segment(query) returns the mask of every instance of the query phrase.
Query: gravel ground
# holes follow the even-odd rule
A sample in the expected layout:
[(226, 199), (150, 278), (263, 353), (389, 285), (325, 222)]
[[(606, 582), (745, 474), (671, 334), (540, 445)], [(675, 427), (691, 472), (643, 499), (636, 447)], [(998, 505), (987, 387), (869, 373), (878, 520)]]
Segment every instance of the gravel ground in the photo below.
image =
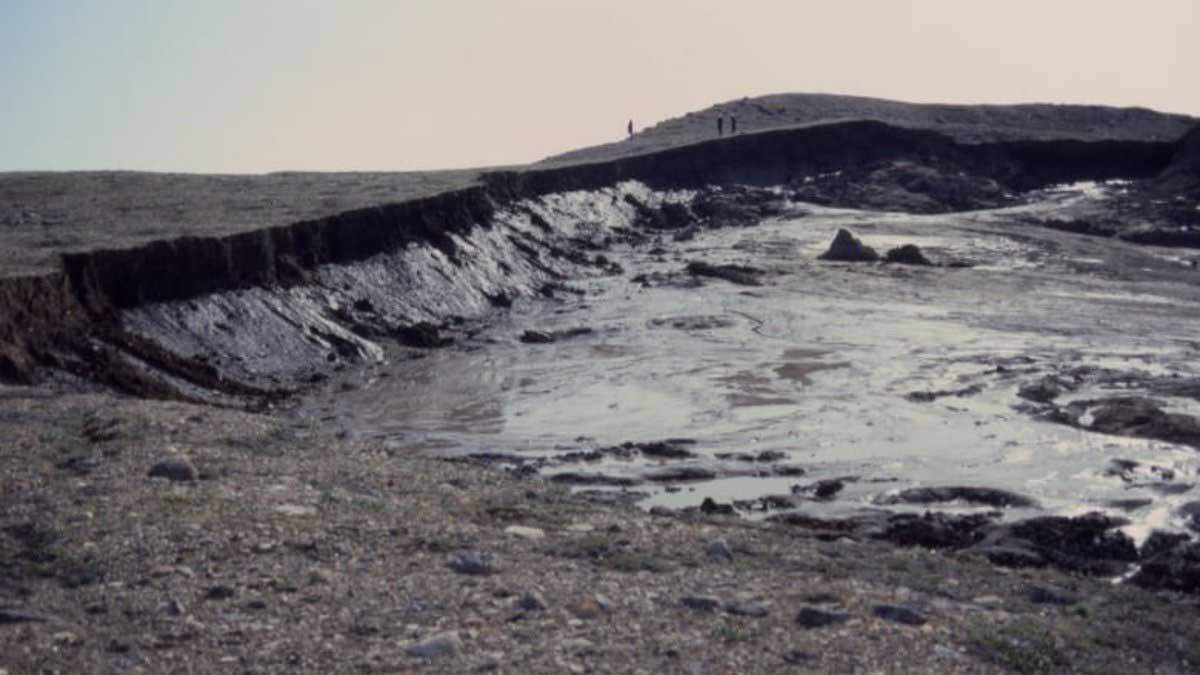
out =
[(559, 488), (489, 468), (426, 458), (404, 448), (365, 445), (275, 417), (201, 406), (6, 387), (0, 396), (0, 672), (510, 672), (514, 673), (997, 672), (1194, 672), (1200, 660), (1200, 606), (1195, 598), (1161, 594), (1046, 570), (1004, 570), (977, 559), (851, 540), (821, 541), (785, 528), (719, 516), (658, 514), (586, 501)]

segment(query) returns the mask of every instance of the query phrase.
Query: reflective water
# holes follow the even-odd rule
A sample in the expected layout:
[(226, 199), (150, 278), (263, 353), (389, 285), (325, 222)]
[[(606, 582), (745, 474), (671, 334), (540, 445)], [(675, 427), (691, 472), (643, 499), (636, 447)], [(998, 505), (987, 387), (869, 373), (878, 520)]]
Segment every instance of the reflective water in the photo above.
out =
[[(1087, 185), (1082, 190), (1060, 189), (1041, 204), (1000, 211), (922, 217), (799, 206), (804, 215), (745, 229), (707, 232), (659, 257), (642, 249), (605, 252), (625, 267), (623, 276), (575, 280), (587, 294), (553, 301), (521, 301), (467, 351), (457, 348), (432, 352), (423, 360), (390, 362), (358, 389), (311, 401), (304, 414), (340, 419), (348, 431), (402, 447), (426, 447), (449, 453), (502, 452), (546, 456), (636, 441), (682, 437), (696, 440), (697, 464), (717, 470), (718, 479), (670, 488), (650, 483), (633, 489), (649, 493), (643, 505), (684, 506), (710, 496), (722, 501), (782, 492), (823, 478), (857, 476), (834, 502), (805, 504), (814, 513), (838, 513), (868, 505), (882, 494), (914, 485), (966, 485), (1005, 488), (1037, 499), (1044, 513), (1072, 513), (1105, 507), (1112, 499), (1147, 498), (1151, 503), (1132, 512), (1134, 536), (1171, 523), (1175, 506), (1200, 497), (1200, 491), (1165, 495), (1104, 473), (1115, 457), (1171, 468), (1182, 483), (1196, 482), (1198, 451), (1161, 442), (1112, 437), (1038, 421), (1015, 409), (1018, 386), (1056, 368), (1089, 365), (1159, 374), (1196, 375), (1198, 296), (1188, 279), (1140, 272), (1165, 266), (1158, 252), (1018, 224), (1022, 214), (1063, 208), (1097, 190)], [(973, 263), (972, 268), (925, 268), (827, 263), (815, 259), (842, 226), (879, 250), (915, 242), (935, 261)], [(708, 278), (700, 288), (671, 285), (644, 287), (630, 278), (641, 273), (678, 274), (691, 260), (751, 265), (765, 270), (762, 286), (748, 287)], [(763, 464), (714, 458), (717, 453), (780, 451), (808, 474), (786, 478), (768, 474)], [(595, 332), (549, 344), (523, 344), (517, 338), (525, 329), (557, 330), (584, 326)], [(585, 470), (636, 477), (661, 461), (608, 459)], [(961, 392), (923, 401), (906, 397), (912, 392)], [(545, 473), (580, 469), (579, 465), (547, 466)]]

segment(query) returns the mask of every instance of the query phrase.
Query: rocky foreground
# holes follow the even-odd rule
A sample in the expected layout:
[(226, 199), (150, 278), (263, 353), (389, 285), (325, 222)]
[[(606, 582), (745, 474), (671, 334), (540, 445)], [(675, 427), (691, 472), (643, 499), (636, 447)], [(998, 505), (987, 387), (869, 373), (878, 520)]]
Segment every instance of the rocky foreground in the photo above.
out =
[(1194, 672), (1200, 658), (1200, 598), (1041, 568), (998, 568), (980, 552), (934, 552), (919, 546), (892, 546), (852, 532), (840, 534), (700, 512), (671, 514), (582, 501), (553, 485), (474, 465), (422, 458), (404, 449), (386, 449), (330, 437), (319, 430), (267, 416), (202, 406), (87, 394), (51, 396), (24, 389), (6, 389), (0, 403), (5, 426), (0, 531), (0, 672), (686, 672)]

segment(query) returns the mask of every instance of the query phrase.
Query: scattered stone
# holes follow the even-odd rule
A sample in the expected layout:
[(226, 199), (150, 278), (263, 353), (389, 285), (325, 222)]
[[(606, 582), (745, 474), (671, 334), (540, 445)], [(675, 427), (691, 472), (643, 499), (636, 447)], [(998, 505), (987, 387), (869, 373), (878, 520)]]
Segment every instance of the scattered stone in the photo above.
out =
[(509, 535), (528, 540), (540, 540), (544, 538), (545, 534), (544, 530), (535, 527), (515, 525), (511, 525), (505, 528), (504, 532)]
[(701, 261), (693, 261), (688, 263), (686, 270), (690, 275), (698, 277), (705, 277), (722, 279), (738, 285), (751, 286), (761, 286), (762, 284), (758, 277), (764, 274), (763, 270), (747, 266), (729, 264), (721, 265), (715, 265)]
[(732, 561), (734, 557), (733, 551), (725, 540), (721, 539), (717, 539), (706, 545), (705, 549), (706, 555), (710, 558), (728, 561)]
[(21, 609), (13, 608), (0, 607), (0, 625), (24, 623), (45, 623), (50, 621), (49, 618), (35, 613), (31, 613)]
[(573, 523), (567, 526), (566, 530), (570, 532), (581, 533), (593, 532), (595, 528), (592, 524), (585, 522), (579, 522), (577, 523)]
[(1200, 533), (1200, 501), (1193, 501), (1185, 504), (1180, 507), (1177, 513), (1183, 520), (1186, 527), (1194, 532)]
[(467, 575), (482, 576), (494, 574), (497, 570), (493, 554), (487, 552), (467, 551), (456, 555), (448, 564), (448, 568), (457, 573)]
[(1161, 589), (1192, 593), (1200, 593), (1200, 542), (1189, 542), (1156, 553), (1152, 558), (1143, 559), (1139, 571), (1129, 580), (1135, 585), (1150, 589)]
[(928, 260), (917, 246), (913, 244), (906, 244), (890, 250), (885, 254), (885, 262), (897, 264), (927, 266), (931, 266), (934, 264)]
[(1037, 502), (1027, 497), (1003, 490), (989, 488), (954, 486), (945, 487), (923, 487), (906, 489), (894, 494), (882, 496), (876, 499), (876, 503), (881, 505), (908, 504), (925, 504), (961, 501), (1002, 508), (1015, 507), (1035, 507)]
[(699, 611), (710, 612), (716, 612), (722, 605), (721, 600), (715, 596), (709, 595), (691, 595), (682, 597), (681, 602), (686, 607)]
[(120, 654), (128, 653), (132, 649), (132, 645), (128, 642), (117, 639), (112, 639), (107, 646), (106, 650), (111, 653)]
[(983, 539), (986, 530), (999, 515), (994, 513), (984, 514), (967, 514), (959, 515), (936, 512), (928, 512), (922, 515), (910, 514), (898, 514), (889, 516), (883, 530), (871, 536), (903, 546), (918, 546), (935, 549), (948, 548), (964, 548), (978, 543)]
[(195, 466), (186, 458), (176, 457), (160, 461), (152, 466), (147, 475), (152, 478), (163, 478), (175, 482), (192, 482), (198, 479), (199, 473)]
[(317, 510), (315, 507), (285, 503), (278, 505), (274, 508), (275, 512), (285, 516), (298, 517), (313, 516), (317, 514)]
[(646, 479), (655, 482), (688, 482), (705, 481), (715, 479), (716, 475), (713, 471), (700, 467), (679, 466), (663, 469), (645, 474)]
[(522, 343), (531, 344), (547, 344), (556, 342), (560, 340), (591, 334), (594, 330), (588, 327), (578, 327), (556, 331), (547, 331), (530, 329), (523, 332), (519, 338)]
[(1024, 399), (1038, 403), (1050, 403), (1058, 397), (1072, 389), (1064, 380), (1056, 376), (1048, 375), (1035, 382), (1024, 384), (1018, 390), (1017, 395)]
[(1075, 597), (1044, 586), (1032, 585), (1027, 590), (1027, 597), (1029, 601), (1035, 604), (1044, 604), (1066, 606), (1077, 604), (1080, 601)]
[(796, 622), (801, 626), (808, 629), (814, 629), (832, 626), (842, 624), (849, 620), (849, 615), (845, 613), (810, 607), (804, 607), (799, 612), (796, 618)]
[(702, 513), (713, 515), (734, 515), (735, 509), (732, 504), (722, 503), (718, 503), (710, 497), (706, 497), (702, 502), (699, 508)]
[(548, 607), (542, 594), (537, 591), (531, 591), (524, 594), (517, 603), (517, 607), (522, 610), (528, 612), (541, 611), (545, 611)]
[(875, 262), (879, 260), (879, 254), (872, 248), (865, 245), (850, 232), (845, 229), (839, 229), (829, 248), (819, 259), (830, 261), (859, 262)]
[(662, 459), (681, 459), (694, 457), (695, 453), (683, 447), (681, 443), (668, 441), (655, 442), (636, 444), (629, 446), (636, 448), (645, 456)]
[(547, 344), (555, 342), (555, 337), (549, 332), (534, 330), (525, 330), (518, 339), (522, 342), (529, 344)]
[(643, 480), (633, 477), (615, 476), (593, 472), (578, 472), (568, 471), (553, 474), (546, 477), (553, 482), (574, 485), (600, 485), (618, 487), (631, 487), (643, 484)]
[(913, 626), (924, 625), (927, 621), (926, 617), (920, 613), (907, 607), (890, 605), (879, 605), (873, 608), (874, 615), (879, 618), (890, 622)]
[(1146, 560), (1156, 557), (1158, 554), (1168, 552), (1183, 544), (1187, 544), (1191, 539), (1189, 535), (1179, 532), (1168, 532), (1155, 529), (1143, 543), (1139, 550), (1140, 559)]
[(1128, 512), (1135, 511), (1152, 505), (1154, 500), (1147, 498), (1131, 498), (1127, 499), (1119, 499), (1109, 500), (1103, 504), (1108, 507)]
[(235, 589), (226, 585), (214, 585), (207, 590), (205, 594), (205, 598), (211, 600), (226, 600), (235, 597), (236, 593)]
[(563, 651), (573, 655), (582, 655), (594, 653), (596, 648), (594, 643), (584, 638), (574, 638), (565, 640), (560, 643), (560, 649)]
[(726, 604), (724, 608), (727, 613), (738, 616), (757, 618), (766, 617), (769, 613), (769, 609), (764, 603), (747, 601), (733, 601)]
[(788, 454), (781, 451), (771, 450), (765, 450), (756, 454), (752, 453), (746, 453), (724, 452), (715, 454), (716, 459), (729, 460), (735, 460), (747, 462), (771, 463), (788, 458)]
[(404, 650), (408, 655), (419, 658), (432, 659), (456, 654), (461, 650), (463, 645), (462, 640), (457, 631), (450, 631), (443, 633), (437, 634), (423, 640), (408, 645)]
[(819, 480), (814, 486), (813, 491), (816, 498), (822, 500), (830, 500), (845, 488), (845, 484), (843, 481), (836, 479)]

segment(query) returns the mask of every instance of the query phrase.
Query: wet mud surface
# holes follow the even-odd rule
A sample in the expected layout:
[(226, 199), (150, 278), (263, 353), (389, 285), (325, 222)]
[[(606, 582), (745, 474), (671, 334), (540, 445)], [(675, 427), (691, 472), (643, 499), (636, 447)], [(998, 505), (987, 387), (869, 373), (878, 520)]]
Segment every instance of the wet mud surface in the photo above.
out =
[[(1200, 315), (1195, 269), (1175, 251), (1065, 233), (1030, 223), (1073, 214), (1107, 198), (1113, 187), (1081, 186), (1040, 192), (1023, 206), (945, 215), (919, 215), (836, 209), (792, 202), (785, 212), (754, 227), (705, 230), (668, 245), (618, 241), (602, 247), (613, 273), (568, 280), (576, 292), (516, 301), (497, 322), (446, 349), (391, 349), (383, 363), (337, 378), (293, 414), (337, 428), (345, 435), (503, 466), (570, 484), (603, 500), (635, 500), (646, 509), (718, 507), (753, 516), (793, 512), (820, 519), (856, 518), (868, 510), (902, 513), (995, 514), (998, 521), (1101, 512), (1137, 543), (1156, 529), (1186, 531), (1200, 460), (1197, 454), (1196, 322)], [(914, 243), (932, 265), (819, 261), (840, 228), (881, 253)], [(602, 212), (587, 225), (594, 233), (607, 227)]]

